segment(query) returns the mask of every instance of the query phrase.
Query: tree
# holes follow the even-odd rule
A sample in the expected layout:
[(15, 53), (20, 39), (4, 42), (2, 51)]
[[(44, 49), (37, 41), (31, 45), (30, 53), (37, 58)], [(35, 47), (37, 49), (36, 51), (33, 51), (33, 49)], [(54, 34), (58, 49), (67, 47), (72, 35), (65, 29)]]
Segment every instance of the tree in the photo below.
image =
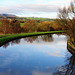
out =
[(29, 20), (25, 22), (23, 28), (25, 32), (36, 32), (37, 30), (37, 21), (35, 20)]
[(20, 22), (15, 20), (11, 20), (10, 25), (10, 32), (8, 33), (20, 33), (21, 31)]
[(10, 30), (9, 25), (10, 24), (9, 20), (5, 19), (2, 19), (2, 25), (1, 25), (3, 33), (5, 34), (9, 33), (9, 28)]
[(75, 44), (75, 2), (74, 1), (70, 3), (70, 6), (66, 7), (62, 8), (64, 9), (59, 9), (58, 18), (59, 16), (58, 23), (66, 28), (64, 29), (67, 29), (67, 33), (70, 37), (71, 42)]

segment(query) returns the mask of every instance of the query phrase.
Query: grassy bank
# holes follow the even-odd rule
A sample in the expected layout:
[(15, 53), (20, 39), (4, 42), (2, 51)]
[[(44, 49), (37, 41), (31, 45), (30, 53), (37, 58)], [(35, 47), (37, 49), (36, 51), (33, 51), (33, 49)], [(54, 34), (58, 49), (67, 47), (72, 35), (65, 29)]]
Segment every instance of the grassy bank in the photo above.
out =
[(49, 32), (41, 32), (29, 33), (25, 33), (17, 34), (13, 34), (9, 35), (11, 34), (7, 35), (9, 34), (5, 35), (1, 35), (0, 42), (0, 46), (1, 46), (7, 43), (8, 42), (13, 41), (11, 40), (19, 39), (25, 37), (35, 36), (40, 35), (49, 34), (58, 33), (62, 33), (67, 31), (51, 31)]

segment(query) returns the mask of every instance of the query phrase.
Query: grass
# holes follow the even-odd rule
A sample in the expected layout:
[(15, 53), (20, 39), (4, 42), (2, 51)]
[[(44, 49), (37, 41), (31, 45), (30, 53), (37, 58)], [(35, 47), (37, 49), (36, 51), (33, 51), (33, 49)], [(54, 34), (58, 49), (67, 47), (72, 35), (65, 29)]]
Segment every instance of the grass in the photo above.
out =
[(1, 35), (0, 42), (0, 46), (1, 46), (7, 43), (8, 42), (13, 41), (11, 40), (19, 39), (25, 37), (35, 36), (40, 35), (48, 34), (57, 33), (62, 33), (67, 31), (51, 31), (49, 32), (41, 32), (29, 33), (25, 33), (17, 34), (13, 34)]
[(20, 23), (20, 26), (23, 27), (24, 25), (24, 23)]
[(35, 17), (17, 17), (18, 20), (23, 19), (27, 19), (38, 20), (45, 21), (49, 21), (50, 22), (56, 20), (54, 19), (47, 18)]
[(54, 21), (54, 19), (47, 18), (43, 18), (33, 17), (25, 17), (28, 19), (36, 20), (47, 21)]
[(13, 34), (9, 34), (5, 35), (0, 35), (0, 38), (6, 37), (11, 35)]
[(2, 24), (1, 20), (0, 22), (0, 26)]

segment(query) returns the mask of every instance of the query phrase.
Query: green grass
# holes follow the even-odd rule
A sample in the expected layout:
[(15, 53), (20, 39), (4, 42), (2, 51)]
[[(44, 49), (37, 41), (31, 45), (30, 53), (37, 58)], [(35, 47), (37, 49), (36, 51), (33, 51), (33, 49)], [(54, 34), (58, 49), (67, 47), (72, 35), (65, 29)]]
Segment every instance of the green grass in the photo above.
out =
[(2, 23), (0, 20), (0, 27)]
[(2, 24), (1, 20), (0, 22), (0, 26)]
[(24, 25), (24, 23), (20, 23), (20, 26), (23, 27)]
[(49, 32), (41, 32), (29, 33), (25, 33), (17, 34), (13, 34), (1, 35), (2, 36), (6, 36), (1, 38), (0, 39), (0, 46), (4, 45), (5, 44), (10, 41), (17, 39), (24, 38), (22, 37), (27, 37), (39, 35), (49, 34), (56, 33), (62, 33), (67, 31), (51, 31)]
[(47, 18), (35, 17), (17, 17), (18, 20), (23, 19), (29, 19), (36, 20), (47, 21), (54, 21), (56, 19)]
[(0, 38), (6, 37), (14, 34), (6, 34), (4, 35), (0, 35)]
[(46, 18), (42, 18), (34, 17), (25, 17), (28, 19), (36, 20), (47, 21), (54, 21), (55, 19)]

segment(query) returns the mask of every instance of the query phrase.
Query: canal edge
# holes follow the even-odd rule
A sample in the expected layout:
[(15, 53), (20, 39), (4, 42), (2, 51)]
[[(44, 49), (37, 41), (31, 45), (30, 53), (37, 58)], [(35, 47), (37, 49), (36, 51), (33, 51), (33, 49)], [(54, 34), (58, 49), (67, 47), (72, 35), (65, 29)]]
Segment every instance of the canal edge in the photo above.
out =
[(69, 38), (67, 41), (67, 47), (68, 51), (72, 53), (73, 54), (75, 54), (75, 46), (74, 45), (70, 40)]

